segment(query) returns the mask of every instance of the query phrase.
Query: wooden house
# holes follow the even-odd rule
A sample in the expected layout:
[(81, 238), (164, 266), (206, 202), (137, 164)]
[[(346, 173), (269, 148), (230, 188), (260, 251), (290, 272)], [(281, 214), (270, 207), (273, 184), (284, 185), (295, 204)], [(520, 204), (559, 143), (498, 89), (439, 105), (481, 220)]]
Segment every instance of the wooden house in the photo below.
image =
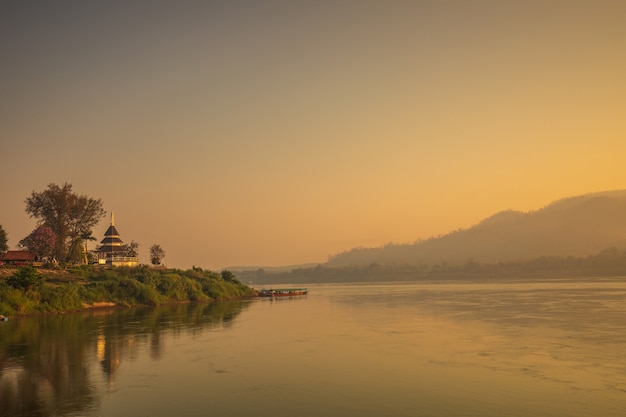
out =
[(33, 265), (35, 262), (35, 255), (29, 251), (23, 250), (15, 250), (11, 251), (8, 251), (0, 255), (0, 264), (9, 265), (21, 266), (26, 265)]

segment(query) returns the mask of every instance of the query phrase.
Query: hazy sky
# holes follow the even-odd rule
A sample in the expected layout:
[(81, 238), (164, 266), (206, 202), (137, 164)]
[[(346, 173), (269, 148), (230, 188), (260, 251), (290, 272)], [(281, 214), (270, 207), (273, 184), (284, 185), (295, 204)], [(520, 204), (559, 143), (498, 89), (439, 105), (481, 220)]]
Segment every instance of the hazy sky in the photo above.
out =
[[(326, 261), (328, 256), (357, 246), (377, 246), (391, 241), (405, 243), (471, 226), (490, 215), (505, 209), (534, 210), (562, 197), (626, 187), (626, 2), (617, 0), (515, 1), (348, 1), (16, 1), (1, 0), (0, 5), (0, 218), (12, 248), (36, 226), (24, 211), (24, 200), (34, 191), (43, 191), (49, 183), (72, 183), (75, 192), (102, 199), (106, 211), (115, 211), (115, 224), (125, 242), (139, 241), (142, 259), (148, 263), (147, 248), (156, 242), (165, 249), (167, 266), (187, 268), (193, 265), (214, 269), (236, 265), (274, 266)], [(94, 231), (100, 241), (109, 223), (108, 215)]]

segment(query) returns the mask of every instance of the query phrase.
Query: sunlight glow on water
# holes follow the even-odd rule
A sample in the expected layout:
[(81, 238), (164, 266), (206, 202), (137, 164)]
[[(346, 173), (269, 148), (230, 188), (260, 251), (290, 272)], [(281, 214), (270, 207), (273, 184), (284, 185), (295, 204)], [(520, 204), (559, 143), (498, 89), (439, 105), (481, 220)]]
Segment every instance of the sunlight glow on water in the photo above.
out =
[(183, 305), (147, 309), (113, 310), (71, 315), (17, 319), (0, 325), (2, 352), (0, 359), (0, 416), (56, 415), (61, 416), (205, 416), (461, 416), (626, 416), (626, 304), (626, 280), (596, 281), (416, 283), (309, 286), (307, 297), (223, 303), (212, 306)]

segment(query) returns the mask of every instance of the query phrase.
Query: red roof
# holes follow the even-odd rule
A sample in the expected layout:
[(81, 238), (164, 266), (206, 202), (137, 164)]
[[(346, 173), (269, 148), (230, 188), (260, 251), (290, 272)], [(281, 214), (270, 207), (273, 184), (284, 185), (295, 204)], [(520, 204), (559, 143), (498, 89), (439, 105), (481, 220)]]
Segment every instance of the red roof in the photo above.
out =
[(28, 251), (8, 251), (5, 253), (0, 255), (0, 260), (7, 261), (34, 261), (35, 255)]

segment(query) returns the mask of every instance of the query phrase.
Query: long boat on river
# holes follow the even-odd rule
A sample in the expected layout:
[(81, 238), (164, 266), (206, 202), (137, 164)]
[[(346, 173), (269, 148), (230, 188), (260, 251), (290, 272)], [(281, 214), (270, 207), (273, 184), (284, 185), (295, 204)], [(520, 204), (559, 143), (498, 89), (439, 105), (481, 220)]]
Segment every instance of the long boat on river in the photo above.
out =
[(304, 288), (284, 288), (280, 289), (262, 289), (258, 291), (258, 297), (278, 297), (299, 296), (308, 294), (308, 289)]

